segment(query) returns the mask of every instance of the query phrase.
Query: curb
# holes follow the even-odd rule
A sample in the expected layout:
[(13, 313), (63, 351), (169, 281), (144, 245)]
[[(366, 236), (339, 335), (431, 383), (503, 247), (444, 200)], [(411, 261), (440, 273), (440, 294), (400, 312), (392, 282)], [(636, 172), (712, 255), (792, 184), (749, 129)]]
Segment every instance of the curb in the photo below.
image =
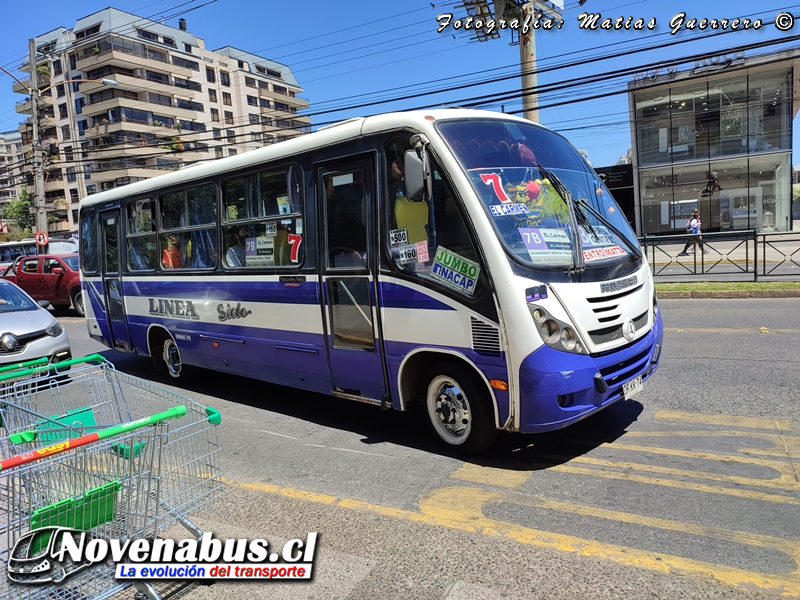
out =
[(721, 290), (675, 291), (657, 291), (658, 299), (724, 299), (747, 298), (800, 298), (800, 289), (777, 289), (775, 290)]

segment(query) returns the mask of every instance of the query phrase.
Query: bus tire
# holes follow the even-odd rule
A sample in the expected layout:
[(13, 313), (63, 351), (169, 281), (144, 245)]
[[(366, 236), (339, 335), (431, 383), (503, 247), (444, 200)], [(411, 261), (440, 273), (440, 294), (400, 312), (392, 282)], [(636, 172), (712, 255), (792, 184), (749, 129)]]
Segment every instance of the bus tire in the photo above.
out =
[(72, 301), (73, 307), (77, 314), (82, 317), (85, 316), (85, 310), (83, 298), (84, 298), (82, 290), (78, 290), (72, 297)]
[(495, 425), (489, 393), (476, 377), (455, 364), (447, 363), (439, 363), (430, 369), (427, 379), (426, 406), (429, 424), (439, 439), (460, 454), (471, 455), (481, 452), (491, 446), (497, 438), (498, 432)]
[(184, 381), (189, 381), (194, 373), (193, 367), (184, 364), (178, 347), (176, 343), (171, 337), (167, 337), (163, 342), (161, 358), (168, 374), (174, 379)]

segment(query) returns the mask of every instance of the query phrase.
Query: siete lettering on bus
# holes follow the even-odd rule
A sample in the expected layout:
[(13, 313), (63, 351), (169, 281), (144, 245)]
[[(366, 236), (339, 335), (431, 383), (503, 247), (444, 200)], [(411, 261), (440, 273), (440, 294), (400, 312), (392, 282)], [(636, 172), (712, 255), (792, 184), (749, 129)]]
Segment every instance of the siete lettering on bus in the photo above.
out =
[(199, 320), (199, 316), (192, 301), (188, 300), (178, 300), (149, 298), (149, 311), (150, 315), (176, 318), (184, 319)]
[(217, 307), (217, 311), (219, 320), (224, 322), (229, 320), (245, 318), (253, 312), (240, 304), (242, 303), (238, 303), (234, 308), (229, 304), (224, 305), (220, 303)]
[(475, 293), (477, 279), (481, 270), (478, 264), (451, 251), (440, 245), (435, 255), (431, 271), (432, 276), (449, 286), (472, 295)]

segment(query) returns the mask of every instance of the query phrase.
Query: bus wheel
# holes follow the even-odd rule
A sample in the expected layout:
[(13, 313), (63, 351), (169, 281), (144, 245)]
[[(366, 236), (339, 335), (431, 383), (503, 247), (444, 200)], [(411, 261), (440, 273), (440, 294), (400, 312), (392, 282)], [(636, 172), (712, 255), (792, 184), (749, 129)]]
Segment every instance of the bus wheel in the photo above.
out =
[(498, 432), (495, 426), (488, 393), (475, 381), (475, 377), (470, 375), (457, 365), (442, 363), (433, 367), (429, 373), (426, 402), (429, 421), (434, 431), (441, 440), (460, 453), (469, 455), (477, 453), (491, 446), (497, 437)]
[(73, 306), (75, 310), (79, 316), (85, 316), (85, 311), (83, 297), (83, 292), (79, 291), (74, 294), (72, 300)]
[(170, 376), (176, 379), (186, 380), (190, 379), (191, 371), (191, 367), (183, 364), (179, 349), (177, 345), (173, 339), (170, 337), (165, 339), (163, 344), (162, 359)]

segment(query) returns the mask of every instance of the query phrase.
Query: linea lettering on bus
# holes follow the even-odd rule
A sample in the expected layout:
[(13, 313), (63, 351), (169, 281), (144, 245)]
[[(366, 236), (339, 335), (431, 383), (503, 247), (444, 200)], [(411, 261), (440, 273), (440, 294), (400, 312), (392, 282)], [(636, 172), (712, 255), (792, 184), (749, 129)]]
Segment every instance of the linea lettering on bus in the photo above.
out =
[(164, 316), (183, 319), (199, 320), (199, 316), (192, 301), (188, 300), (178, 300), (149, 298), (149, 314), (155, 316)]
[(240, 304), (242, 303), (238, 303), (234, 308), (229, 304), (224, 305), (220, 303), (217, 307), (218, 317), (220, 321), (226, 321), (234, 319), (245, 318), (253, 312)]

